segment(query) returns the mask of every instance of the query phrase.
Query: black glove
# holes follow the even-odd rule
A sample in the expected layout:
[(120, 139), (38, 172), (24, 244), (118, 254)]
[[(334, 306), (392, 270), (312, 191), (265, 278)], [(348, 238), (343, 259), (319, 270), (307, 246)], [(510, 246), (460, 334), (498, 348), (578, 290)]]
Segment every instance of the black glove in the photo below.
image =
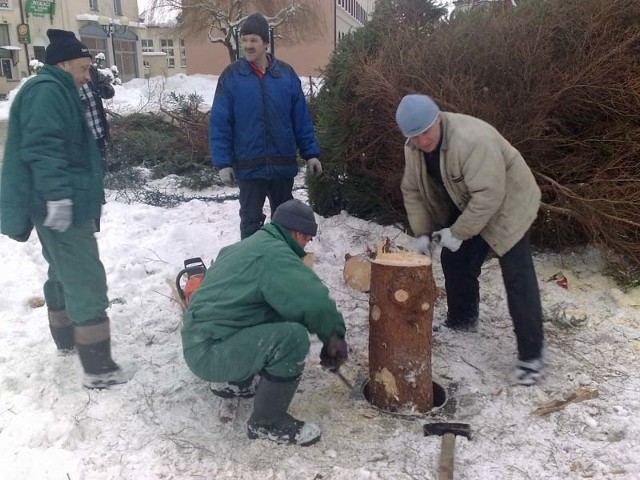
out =
[(327, 368), (331, 371), (334, 372), (338, 371), (339, 367), (348, 359), (348, 347), (345, 340), (334, 335), (330, 338), (329, 342), (322, 347), (320, 354), (320, 362), (321, 366)]

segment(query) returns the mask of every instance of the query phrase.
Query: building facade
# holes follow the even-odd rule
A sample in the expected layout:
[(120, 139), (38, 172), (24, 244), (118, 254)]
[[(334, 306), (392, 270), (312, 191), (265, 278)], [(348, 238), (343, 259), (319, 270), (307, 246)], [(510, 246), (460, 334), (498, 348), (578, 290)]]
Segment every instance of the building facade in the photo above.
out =
[[(73, 31), (80, 40), (87, 45), (93, 55), (104, 53), (107, 67), (116, 66), (120, 79), (124, 82), (132, 79), (160, 75), (170, 76), (178, 73), (197, 74), (220, 74), (229, 62), (229, 54), (224, 46), (211, 43), (205, 35), (183, 39), (176, 25), (145, 23), (139, 20), (137, 0), (0, 0), (0, 97), (4, 96), (24, 78), (31, 74), (29, 63), (34, 59), (44, 62), (46, 48), (49, 42), (46, 32), (50, 27)], [(319, 76), (322, 68), (326, 66), (337, 43), (352, 30), (359, 28), (370, 18), (376, 0), (322, 0), (319, 8), (316, 40), (289, 46), (279, 45), (277, 38), (274, 46), (277, 57), (291, 64), (301, 76)]]
[(21, 79), (30, 75), (29, 62), (34, 59), (44, 62), (45, 49), (49, 42), (45, 32), (50, 28), (55, 28), (73, 31), (90, 49), (94, 55), (101, 52), (105, 54), (107, 66), (116, 65), (123, 82), (141, 76), (141, 53), (138, 32), (145, 27), (138, 22), (138, 0), (0, 0), (0, 94), (5, 94), (14, 88)]
[(185, 42), (175, 25), (149, 22), (145, 22), (146, 28), (140, 32), (140, 39), (145, 77), (151, 77), (160, 75), (169, 76), (187, 72), (186, 53)]
[[(330, 57), (339, 41), (352, 30), (359, 28), (369, 19), (373, 10), (376, 0), (327, 0), (319, 2), (321, 10), (318, 14), (319, 20), (317, 26), (319, 35), (315, 41), (298, 43), (291, 46), (280, 46), (276, 38), (274, 49), (276, 56), (292, 65), (299, 75), (315, 77), (319, 76), (322, 69), (328, 64)], [(211, 43), (204, 35), (194, 37), (186, 37), (185, 42), (187, 74), (220, 74), (229, 63), (229, 55), (224, 45)]]

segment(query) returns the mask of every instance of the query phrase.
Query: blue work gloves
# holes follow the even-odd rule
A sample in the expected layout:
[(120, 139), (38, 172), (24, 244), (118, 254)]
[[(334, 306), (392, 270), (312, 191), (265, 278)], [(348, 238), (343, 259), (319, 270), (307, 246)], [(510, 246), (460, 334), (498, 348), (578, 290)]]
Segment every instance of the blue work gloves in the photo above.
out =
[(236, 186), (236, 180), (234, 171), (232, 167), (226, 167), (219, 170), (219, 176), (224, 185), (228, 187), (232, 187)]
[(455, 252), (461, 247), (462, 241), (454, 236), (449, 228), (446, 228), (433, 233), (433, 241), (439, 243), (443, 247), (448, 248), (451, 252)]
[(307, 170), (313, 174), (313, 176), (319, 176), (322, 172), (322, 168), (321, 163), (318, 158), (310, 158), (307, 162)]
[(62, 232), (66, 231), (71, 226), (73, 218), (73, 203), (71, 199), (61, 199), (63, 200), (47, 201), (47, 215), (42, 225), (55, 231)]
[(334, 335), (330, 338), (329, 342), (324, 345), (323, 346), (320, 353), (320, 365), (335, 373), (339, 368), (348, 358), (348, 347), (345, 340)]

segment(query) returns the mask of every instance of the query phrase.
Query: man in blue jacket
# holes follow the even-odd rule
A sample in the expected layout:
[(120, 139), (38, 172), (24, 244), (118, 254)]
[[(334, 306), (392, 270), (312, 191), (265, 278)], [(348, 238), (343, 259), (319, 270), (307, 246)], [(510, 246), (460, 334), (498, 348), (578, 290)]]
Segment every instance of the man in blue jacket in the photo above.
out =
[(50, 332), (57, 347), (61, 352), (77, 350), (84, 372), (83, 383), (86, 388), (102, 388), (125, 382), (131, 377), (111, 358), (110, 325), (106, 312), (108, 305), (106, 274), (98, 252), (98, 246), (94, 235), (104, 199), (103, 170), (100, 153), (88, 125), (78, 91), (89, 79), (91, 53), (70, 31), (51, 29), (46, 32), (51, 42), (45, 51), (45, 64), (39, 74), (25, 83), (12, 103), (1, 179), (0, 196), (0, 232), (18, 241), (26, 241), (35, 227), (48, 266), (48, 278), (44, 285), (44, 295), (48, 310)]
[(267, 52), (269, 41), (269, 24), (261, 14), (251, 14), (241, 25), (241, 42), (245, 57), (228, 66), (219, 78), (211, 111), (209, 133), (213, 164), (218, 169), (221, 180), (227, 187), (237, 184), (240, 190), (240, 225), (241, 239), (250, 236), (262, 226), (266, 217), (263, 213), (264, 202), (268, 197), (272, 215), (279, 205), (292, 198), (293, 181), (298, 171), (297, 162), (298, 151), (307, 164), (309, 171), (315, 175), (321, 174), (320, 151), (299, 79), (292, 67)]

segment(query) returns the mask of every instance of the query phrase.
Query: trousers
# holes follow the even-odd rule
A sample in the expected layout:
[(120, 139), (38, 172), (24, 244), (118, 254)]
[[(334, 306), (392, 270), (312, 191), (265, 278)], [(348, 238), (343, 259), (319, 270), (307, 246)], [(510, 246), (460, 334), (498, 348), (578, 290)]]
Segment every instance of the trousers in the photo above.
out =
[(281, 178), (277, 179), (238, 179), (240, 211), (240, 227), (241, 239), (247, 238), (257, 231), (264, 223), (266, 217), (263, 213), (263, 208), (266, 198), (268, 198), (272, 216), (279, 205), (293, 198), (292, 194), (293, 178)]
[[(510, 250), (498, 259), (507, 295), (508, 310), (512, 319), (517, 343), (519, 359), (525, 361), (540, 358), (544, 340), (542, 321), (542, 310), (538, 284), (532, 259), (529, 232)], [(445, 287), (447, 296), (448, 322), (454, 324), (467, 324), (477, 322), (479, 313), (479, 279), (482, 265), (489, 251), (489, 245), (478, 235), (463, 242), (459, 250), (454, 253), (444, 247), (440, 256), (445, 280)]]
[(299, 377), (304, 368), (304, 362), (310, 347), (308, 332), (303, 325), (292, 322), (278, 322), (258, 325), (241, 329), (225, 339), (205, 341), (184, 351), (185, 361), (193, 373), (201, 379), (212, 382), (240, 382), (259, 374), (272, 378), (291, 379)]
[(104, 267), (99, 257), (98, 247), (95, 235), (95, 221), (90, 221), (80, 225), (73, 225), (64, 232), (57, 232), (37, 223), (35, 226), (42, 248), (43, 255), (48, 264), (48, 275), (43, 288), (45, 300), (49, 310), (66, 310), (68, 318), (76, 325), (89, 325), (105, 321), (108, 304), (106, 275)]

